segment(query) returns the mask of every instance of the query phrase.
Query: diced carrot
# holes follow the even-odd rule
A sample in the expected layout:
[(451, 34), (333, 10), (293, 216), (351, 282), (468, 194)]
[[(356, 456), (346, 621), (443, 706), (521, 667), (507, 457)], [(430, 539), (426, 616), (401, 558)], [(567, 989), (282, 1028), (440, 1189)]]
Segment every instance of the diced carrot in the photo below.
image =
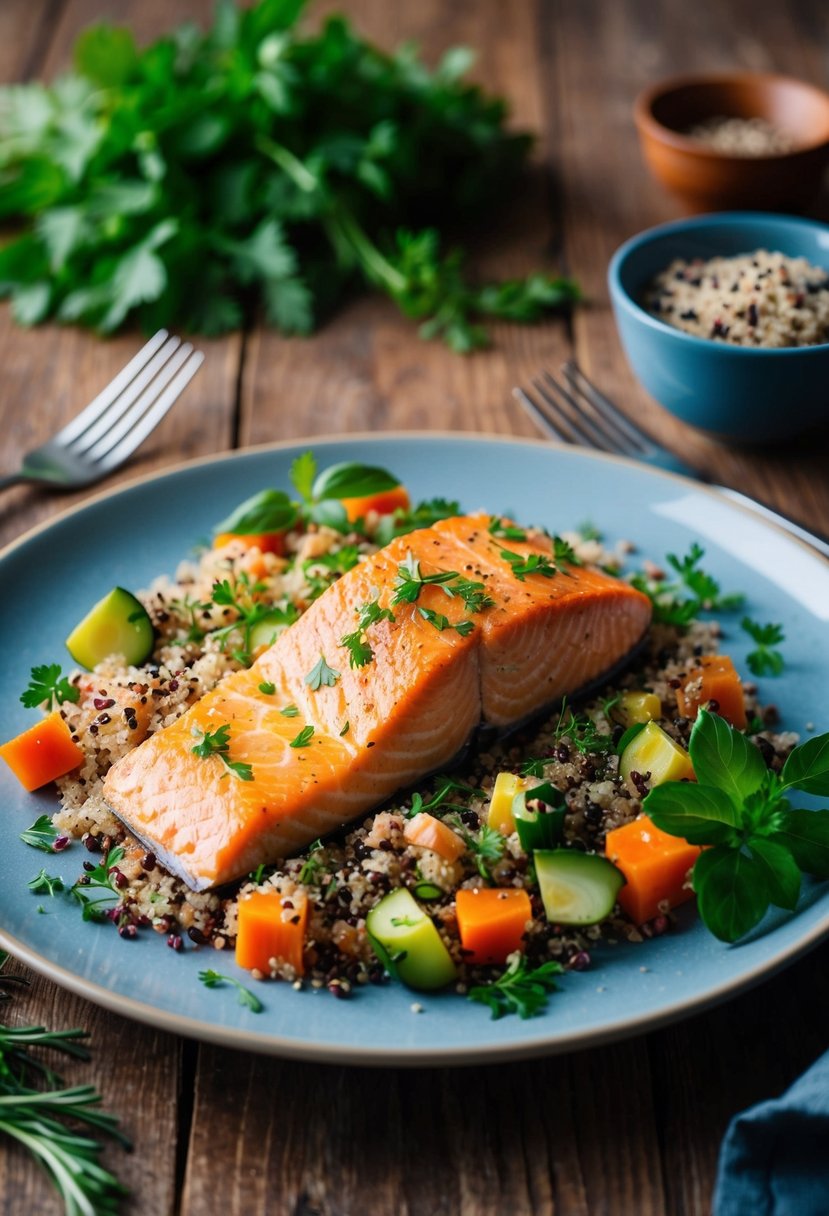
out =
[(391, 489), (362, 497), (345, 498), (340, 500), (346, 511), (348, 521), (352, 523), (372, 512), (382, 515), (389, 514), (399, 508), (403, 510), (409, 509), (410, 501), (408, 492), (401, 484)]
[(25, 789), (33, 791), (78, 767), (84, 761), (84, 753), (81, 747), (73, 741), (70, 728), (57, 710), (0, 747), (0, 756), (5, 760)]
[(235, 542), (248, 550), (257, 549), (262, 553), (272, 553), (278, 556), (284, 556), (286, 551), (285, 542), (286, 533), (280, 532), (253, 534), (238, 534), (225, 532), (216, 535), (213, 542), (213, 548), (222, 548), (230, 543)]
[(270, 960), (274, 959), (292, 965), (297, 975), (302, 975), (304, 968), (303, 951), (308, 909), (308, 899), (300, 893), (285, 897), (276, 891), (255, 891), (250, 896), (240, 899), (238, 906), (238, 926), (236, 946), (236, 962), (240, 967), (251, 970), (256, 969), (266, 975), (270, 972)]
[(657, 828), (647, 816), (641, 814), (635, 821), (607, 832), (605, 849), (606, 855), (622, 872), (626, 880), (618, 895), (618, 902), (630, 918), (638, 925), (652, 919), (660, 913), (659, 905), (665, 903), (672, 908), (690, 899), (694, 894), (687, 882), (688, 873), (701, 853), (701, 848)]
[(467, 960), (474, 963), (503, 963), (511, 953), (520, 949), (527, 923), (532, 918), (530, 897), (524, 889), (512, 888), (478, 888), (458, 890), (456, 898), (456, 913), (461, 942)]
[(729, 655), (709, 655), (700, 657), (697, 666), (689, 671), (684, 685), (676, 690), (678, 711), (687, 718), (694, 719), (700, 709), (708, 706), (711, 701), (715, 703), (711, 708), (736, 728), (742, 730), (747, 724), (743, 688), (738, 674)]
[(456, 860), (466, 849), (466, 845), (459, 835), (440, 820), (426, 812), (420, 812), (405, 823), (404, 836), (408, 842), (431, 850), (450, 862)]

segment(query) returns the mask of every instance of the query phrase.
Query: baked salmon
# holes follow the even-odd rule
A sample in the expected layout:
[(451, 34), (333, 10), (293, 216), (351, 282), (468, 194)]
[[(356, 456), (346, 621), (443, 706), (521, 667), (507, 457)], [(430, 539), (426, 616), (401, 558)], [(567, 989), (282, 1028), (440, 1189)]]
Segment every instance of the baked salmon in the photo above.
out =
[[(105, 778), (104, 797), (129, 828), (171, 870), (197, 891), (221, 884), (287, 855), (342, 826), (429, 773), (451, 764), (481, 724), (505, 729), (611, 672), (641, 641), (651, 618), (650, 600), (623, 581), (555, 558), (548, 537), (501, 541), (490, 533), (491, 516), (453, 517), (397, 539), (338, 579), (249, 669), (231, 674), (183, 715), (116, 763)], [(362, 666), (345, 640), (349, 634), (360, 640)], [(216, 751), (199, 745), (211, 737)]]

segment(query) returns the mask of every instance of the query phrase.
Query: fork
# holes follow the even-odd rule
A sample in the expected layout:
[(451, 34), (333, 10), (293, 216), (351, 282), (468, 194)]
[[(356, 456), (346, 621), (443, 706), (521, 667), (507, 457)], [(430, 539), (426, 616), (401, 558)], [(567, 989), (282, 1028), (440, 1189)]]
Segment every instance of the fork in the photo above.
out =
[(829, 539), (809, 531), (765, 504), (728, 487), (714, 484), (704, 474), (682, 461), (636, 424), (588, 379), (574, 360), (562, 364), (562, 379), (557, 379), (546, 370), (533, 380), (530, 388), (515, 387), (513, 395), (533, 420), (546, 434), (563, 442), (628, 457), (708, 484), (719, 493), (777, 525), (829, 558)]
[(77, 488), (99, 480), (119, 467), (155, 429), (201, 365), (205, 355), (161, 328), (101, 392), (75, 417), (46, 442), (25, 455), (21, 467), (16, 473), (0, 478), (0, 489), (22, 482), (43, 483), (60, 490)]

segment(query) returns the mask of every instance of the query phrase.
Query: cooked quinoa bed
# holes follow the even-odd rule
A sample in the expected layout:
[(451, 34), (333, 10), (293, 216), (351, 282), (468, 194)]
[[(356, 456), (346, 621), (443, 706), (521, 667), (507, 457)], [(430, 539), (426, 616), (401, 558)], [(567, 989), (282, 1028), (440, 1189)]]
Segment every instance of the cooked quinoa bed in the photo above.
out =
[(760, 250), (736, 256), (674, 261), (647, 286), (644, 306), (657, 318), (691, 335), (741, 346), (779, 348), (818, 345), (829, 341), (829, 273), (812, 265), (804, 258), (791, 258), (781, 253)]
[[(441, 893), (424, 901), (459, 969), (458, 991), (493, 974), (493, 968), (465, 965), (455, 920), (454, 897), (459, 888), (481, 886), (482, 878), (473, 851), (448, 864), (431, 850), (408, 843), (402, 833), (415, 791), (409, 791), (334, 838), (265, 870), (233, 888), (196, 894), (164, 870), (104, 804), (101, 781), (112, 763), (152, 733), (175, 719), (242, 661), (233, 657), (234, 633), (219, 639), (211, 632), (233, 623), (235, 610), (208, 604), (217, 579), (246, 580), (255, 596), (302, 611), (346, 565), (374, 548), (362, 535), (346, 536), (321, 528), (289, 536), (286, 558), (247, 549), (234, 542), (181, 565), (174, 581), (161, 579), (139, 596), (153, 620), (158, 642), (150, 661), (136, 669), (111, 661), (71, 678), (82, 694), (76, 704), (65, 702), (61, 710), (87, 757), (80, 770), (58, 782), (62, 805), (53, 822), (64, 836), (82, 840), (90, 856), (78, 851), (78, 872), (89, 871), (114, 844), (125, 848), (115, 879), (120, 900), (108, 915), (124, 939), (155, 930), (172, 949), (232, 950), (236, 934), (238, 901), (256, 888), (276, 889), (288, 898), (301, 887), (310, 899), (304, 975), (300, 982), (291, 967), (272, 960), (271, 977), (324, 988), (343, 998), (362, 984), (386, 982), (386, 973), (372, 952), (364, 926), (368, 912), (391, 888), (429, 882)], [(529, 759), (536, 761), (532, 775), (566, 792), (565, 839), (578, 849), (602, 852), (606, 832), (637, 817), (649, 785), (638, 773), (623, 781), (614, 747), (624, 730), (613, 718), (613, 697), (627, 687), (656, 692), (664, 706), (660, 726), (687, 747), (692, 722), (678, 714), (675, 689), (697, 656), (717, 650), (720, 630), (716, 622), (694, 622), (685, 632), (665, 625), (653, 625), (646, 646), (626, 675), (575, 710), (558, 707), (546, 720), (479, 750), (450, 776), (479, 792), (455, 791), (439, 813), (462, 833), (475, 834), (484, 823), (490, 793), (499, 770), (520, 772)], [(507, 838), (503, 856), (490, 865), (491, 880), (499, 887), (527, 888), (534, 916), (526, 935), (526, 958), (534, 965), (552, 958), (574, 971), (589, 967), (591, 947), (601, 938), (639, 940), (670, 928), (670, 916), (662, 916), (640, 929), (619, 915), (586, 930), (566, 930), (546, 922), (527, 859), (516, 834)], [(766, 725), (754, 738), (770, 766), (779, 769), (795, 737), (770, 733), (775, 711), (758, 709), (754, 686), (746, 684), (746, 712)], [(605, 564), (615, 559), (595, 542), (565, 534), (583, 561)], [(416, 789), (427, 804), (439, 783), (433, 778)], [(585, 729), (608, 743), (585, 747)]]

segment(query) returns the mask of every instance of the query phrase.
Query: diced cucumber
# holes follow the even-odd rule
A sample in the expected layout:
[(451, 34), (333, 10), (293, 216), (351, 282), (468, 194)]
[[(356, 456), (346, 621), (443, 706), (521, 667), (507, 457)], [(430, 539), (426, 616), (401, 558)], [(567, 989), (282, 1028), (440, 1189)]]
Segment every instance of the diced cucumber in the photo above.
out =
[(410, 987), (420, 990), (431, 990), (443, 987), (457, 977), (456, 968), (432, 920), (418, 904), (408, 890), (400, 887), (384, 897), (369, 913), (366, 919), (366, 927), (373, 949), (384, 966)]
[(76, 662), (91, 669), (110, 655), (121, 655), (127, 664), (137, 665), (145, 661), (152, 653), (154, 642), (153, 626), (145, 608), (132, 593), (120, 587), (116, 587), (97, 602), (66, 639), (67, 650)]
[[(525, 852), (529, 853), (539, 849), (551, 849), (561, 841), (564, 817), (566, 812), (564, 794), (547, 781), (539, 785), (514, 795), (512, 812), (519, 839)], [(528, 801), (540, 804), (531, 809), (527, 805)]]
[(250, 630), (248, 646), (251, 653), (255, 653), (261, 648), (266, 648), (273, 644), (277, 637), (286, 630), (291, 622), (288, 613), (280, 609), (276, 609), (264, 616), (253, 625)]
[(625, 881), (622, 872), (607, 858), (570, 849), (536, 850), (533, 858), (541, 896), (548, 922), (571, 925), (591, 925), (599, 922), (609, 915), (613, 909), (618, 893)]

